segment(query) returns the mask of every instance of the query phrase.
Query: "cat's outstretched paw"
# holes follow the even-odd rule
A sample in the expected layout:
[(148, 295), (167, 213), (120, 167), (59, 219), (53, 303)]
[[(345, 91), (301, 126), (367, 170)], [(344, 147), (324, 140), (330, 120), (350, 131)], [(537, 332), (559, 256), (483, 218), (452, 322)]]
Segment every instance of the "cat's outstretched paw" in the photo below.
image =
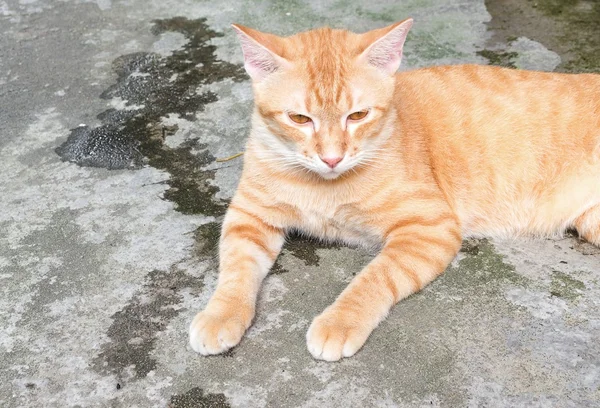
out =
[(210, 355), (219, 354), (226, 351), (235, 346), (239, 343), (250, 324), (251, 318), (246, 320), (235, 315), (231, 315), (215, 313), (206, 310), (197, 314), (190, 325), (190, 345), (193, 350), (203, 355)]
[(371, 332), (367, 327), (360, 326), (343, 318), (339, 313), (334, 313), (326, 311), (314, 319), (307, 333), (307, 345), (308, 349), (314, 358), (327, 361), (336, 361), (344, 357), (349, 357), (354, 355), (364, 344)]

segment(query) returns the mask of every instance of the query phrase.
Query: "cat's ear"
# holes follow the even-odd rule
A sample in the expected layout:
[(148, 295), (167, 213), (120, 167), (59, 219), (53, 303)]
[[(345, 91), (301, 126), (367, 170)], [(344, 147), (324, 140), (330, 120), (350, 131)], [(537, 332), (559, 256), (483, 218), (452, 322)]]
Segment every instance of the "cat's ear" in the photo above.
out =
[(405, 40), (413, 22), (412, 17), (402, 21), (380, 29), (370, 31), (364, 34), (363, 45), (365, 48), (359, 57), (359, 61), (368, 63), (392, 75), (397, 71), (400, 65)]
[(244, 57), (244, 67), (250, 76), (254, 81), (258, 82), (279, 69), (288, 67), (292, 64), (287, 60), (279, 55), (282, 45), (282, 39), (272, 34), (264, 33), (258, 31), (238, 24), (232, 24), (240, 40)]

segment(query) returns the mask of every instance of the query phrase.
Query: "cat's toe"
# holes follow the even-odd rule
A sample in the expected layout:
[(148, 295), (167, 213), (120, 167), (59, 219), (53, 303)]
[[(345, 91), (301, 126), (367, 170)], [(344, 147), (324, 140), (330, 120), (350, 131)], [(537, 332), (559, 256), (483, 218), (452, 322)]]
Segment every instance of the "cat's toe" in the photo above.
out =
[(189, 339), (191, 348), (195, 351), (203, 355), (212, 355), (224, 352), (238, 344), (246, 330), (246, 326), (241, 320), (234, 317), (226, 317), (218, 315), (214, 315), (204, 312), (199, 312), (190, 325)]
[(337, 322), (326, 317), (319, 316), (312, 323), (307, 333), (307, 348), (314, 358), (327, 361), (336, 361), (344, 357), (348, 357), (352, 356), (362, 347), (371, 331), (355, 326), (349, 325), (344, 322)]

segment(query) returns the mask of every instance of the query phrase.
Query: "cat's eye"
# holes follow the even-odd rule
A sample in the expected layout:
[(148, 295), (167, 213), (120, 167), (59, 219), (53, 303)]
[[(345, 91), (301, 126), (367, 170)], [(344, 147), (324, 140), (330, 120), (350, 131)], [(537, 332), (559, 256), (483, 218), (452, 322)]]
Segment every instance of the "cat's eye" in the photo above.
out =
[(369, 111), (367, 110), (362, 110), (360, 111), (354, 112), (349, 115), (348, 114), (348, 119), (353, 120), (359, 120), (364, 119), (367, 115)]
[(288, 114), (288, 115), (291, 120), (296, 123), (300, 124), (304, 124), (308, 123), (312, 121), (310, 117), (301, 114), (291, 113)]

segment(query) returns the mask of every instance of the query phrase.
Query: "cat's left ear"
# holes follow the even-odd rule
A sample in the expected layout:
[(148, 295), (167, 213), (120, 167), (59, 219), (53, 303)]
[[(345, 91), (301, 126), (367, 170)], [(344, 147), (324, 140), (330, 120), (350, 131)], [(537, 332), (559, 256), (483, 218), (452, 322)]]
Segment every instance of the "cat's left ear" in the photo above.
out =
[(241, 43), (244, 56), (244, 67), (254, 82), (259, 82), (277, 70), (291, 66), (290, 62), (281, 56), (283, 47), (282, 38), (272, 34), (262, 32), (237, 24), (231, 24), (237, 33)]
[(359, 56), (359, 61), (367, 63), (376, 67), (391, 75), (397, 71), (400, 65), (402, 57), (404, 43), (413, 22), (412, 18), (409, 18), (384, 28), (373, 30), (363, 34), (363, 45), (365, 48)]

